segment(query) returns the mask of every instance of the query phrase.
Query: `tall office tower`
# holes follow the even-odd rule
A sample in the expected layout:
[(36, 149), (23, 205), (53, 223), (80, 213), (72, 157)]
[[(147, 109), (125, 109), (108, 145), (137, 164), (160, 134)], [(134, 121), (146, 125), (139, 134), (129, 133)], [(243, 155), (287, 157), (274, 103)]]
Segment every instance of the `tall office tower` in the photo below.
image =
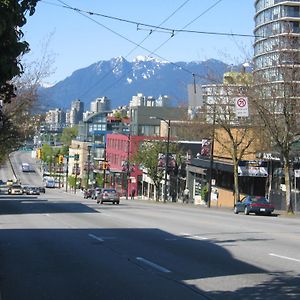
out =
[(71, 126), (80, 122), (78, 121), (82, 121), (83, 117), (84, 107), (84, 103), (82, 102), (78, 99), (74, 100), (71, 105), (70, 116), (70, 122)]
[(100, 112), (106, 112), (111, 111), (111, 100), (108, 98), (104, 96), (104, 97), (97, 98), (93, 101), (91, 102), (90, 107), (91, 112), (97, 113)]
[(255, 36), (254, 51), (254, 75), (258, 77), (260, 83), (276, 84), (285, 81), (298, 81), (300, 69), (300, 57), (299, 53), (300, 45), (300, 0), (255, 0), (255, 7), (256, 11), (255, 18), (255, 28), (254, 32)]

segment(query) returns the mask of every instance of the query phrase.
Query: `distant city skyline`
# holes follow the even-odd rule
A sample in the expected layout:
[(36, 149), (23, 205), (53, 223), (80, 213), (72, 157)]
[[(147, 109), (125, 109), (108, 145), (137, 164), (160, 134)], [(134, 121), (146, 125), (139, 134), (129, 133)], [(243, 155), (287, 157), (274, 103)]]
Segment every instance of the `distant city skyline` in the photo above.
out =
[[(131, 61), (138, 55), (158, 57), (171, 62), (186, 61), (200, 61), (212, 58), (223, 60), (227, 63), (239, 63), (248, 59), (252, 54), (253, 38), (227, 35), (217, 35), (220, 33), (252, 35), (254, 28), (254, 0), (184, 0), (161, 1), (155, 0), (143, 4), (138, 0), (131, 0), (127, 1), (115, 0), (103, 2), (88, 0), (83, 1), (75, 0), (65, 2), (58, 0), (38, 1), (35, 14), (28, 18), (27, 24), (23, 27), (24, 39), (30, 43), (31, 52), (24, 58), (28, 61), (38, 60), (42, 53), (43, 44), (49, 39), (47, 54), (54, 55), (53, 74), (46, 81), (51, 84), (56, 83), (71, 75), (75, 70), (86, 67), (101, 60), (108, 60), (117, 56), (122, 56)], [(175, 31), (172, 38), (172, 32), (138, 25), (138, 22), (173, 29), (182, 29), (200, 32), (210, 32), (215, 34), (207, 34), (180, 32)], [(108, 17), (115, 17), (120, 19), (114, 20)], [(75, 8), (83, 11), (77, 11), (69, 8)], [(137, 47), (145, 39), (141, 45), (143, 48)], [(93, 13), (87, 15), (84, 11)]]

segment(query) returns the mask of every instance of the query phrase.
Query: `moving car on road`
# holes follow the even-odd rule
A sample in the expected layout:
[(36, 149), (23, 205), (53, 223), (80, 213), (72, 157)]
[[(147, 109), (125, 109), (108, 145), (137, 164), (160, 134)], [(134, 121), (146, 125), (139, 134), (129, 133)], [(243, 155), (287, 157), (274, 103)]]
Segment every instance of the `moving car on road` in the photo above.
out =
[(47, 188), (55, 188), (56, 182), (55, 184), (55, 179), (52, 177), (45, 177), (44, 180), (46, 189)]
[(260, 214), (271, 215), (274, 210), (274, 207), (265, 197), (261, 196), (251, 196), (249, 195), (244, 197), (241, 201), (238, 201), (235, 205), (234, 209), (234, 213), (237, 214), (240, 212), (244, 212), (245, 215), (249, 215), (251, 213)]
[(38, 187), (29, 187), (27, 191), (27, 195), (40, 195), (40, 191)]
[(97, 197), (97, 203), (101, 203), (101, 204), (105, 202), (110, 202), (114, 204), (119, 204), (120, 202), (120, 196), (116, 189), (112, 188), (103, 188)]
[(13, 184), (9, 186), (8, 190), (8, 194), (11, 195), (21, 195), (23, 194), (23, 190), (21, 185), (15, 184)]

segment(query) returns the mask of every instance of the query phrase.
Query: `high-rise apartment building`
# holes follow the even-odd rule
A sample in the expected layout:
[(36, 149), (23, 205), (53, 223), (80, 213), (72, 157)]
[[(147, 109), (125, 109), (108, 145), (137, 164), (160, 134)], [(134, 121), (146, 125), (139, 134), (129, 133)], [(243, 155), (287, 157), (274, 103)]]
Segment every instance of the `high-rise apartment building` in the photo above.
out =
[[(291, 0), (287, 1), (279, 0), (255, 0), (255, 7), (256, 11), (255, 18), (255, 28), (254, 32), (255, 36), (254, 51), (254, 73), (260, 77), (262, 83), (266, 82), (270, 83), (283, 81), (288, 78), (283, 78), (286, 70), (300, 67), (300, 4), (300, 0)], [(293, 80), (298, 80), (296, 76)]]

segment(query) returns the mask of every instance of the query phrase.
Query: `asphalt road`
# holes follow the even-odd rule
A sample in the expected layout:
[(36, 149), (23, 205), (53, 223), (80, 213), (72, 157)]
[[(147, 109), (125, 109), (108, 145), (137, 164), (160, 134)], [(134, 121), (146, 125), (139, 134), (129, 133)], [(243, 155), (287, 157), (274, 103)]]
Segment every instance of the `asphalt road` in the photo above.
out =
[[(151, 202), (136, 200), (122, 200), (120, 205), (105, 204), (101, 205), (92, 200), (83, 199), (80, 193), (73, 195), (57, 189), (47, 189), (46, 193), (39, 196), (16, 196), (0, 195), (0, 283), (1, 299), (117, 299), (246, 299), (300, 299), (300, 219), (296, 217), (277, 217), (234, 215), (230, 210), (211, 209), (180, 204)], [(22, 174), (22, 182), (39, 183), (40, 177), (37, 173)], [(24, 159), (22, 153), (18, 153), (11, 161), (17, 164)]]

